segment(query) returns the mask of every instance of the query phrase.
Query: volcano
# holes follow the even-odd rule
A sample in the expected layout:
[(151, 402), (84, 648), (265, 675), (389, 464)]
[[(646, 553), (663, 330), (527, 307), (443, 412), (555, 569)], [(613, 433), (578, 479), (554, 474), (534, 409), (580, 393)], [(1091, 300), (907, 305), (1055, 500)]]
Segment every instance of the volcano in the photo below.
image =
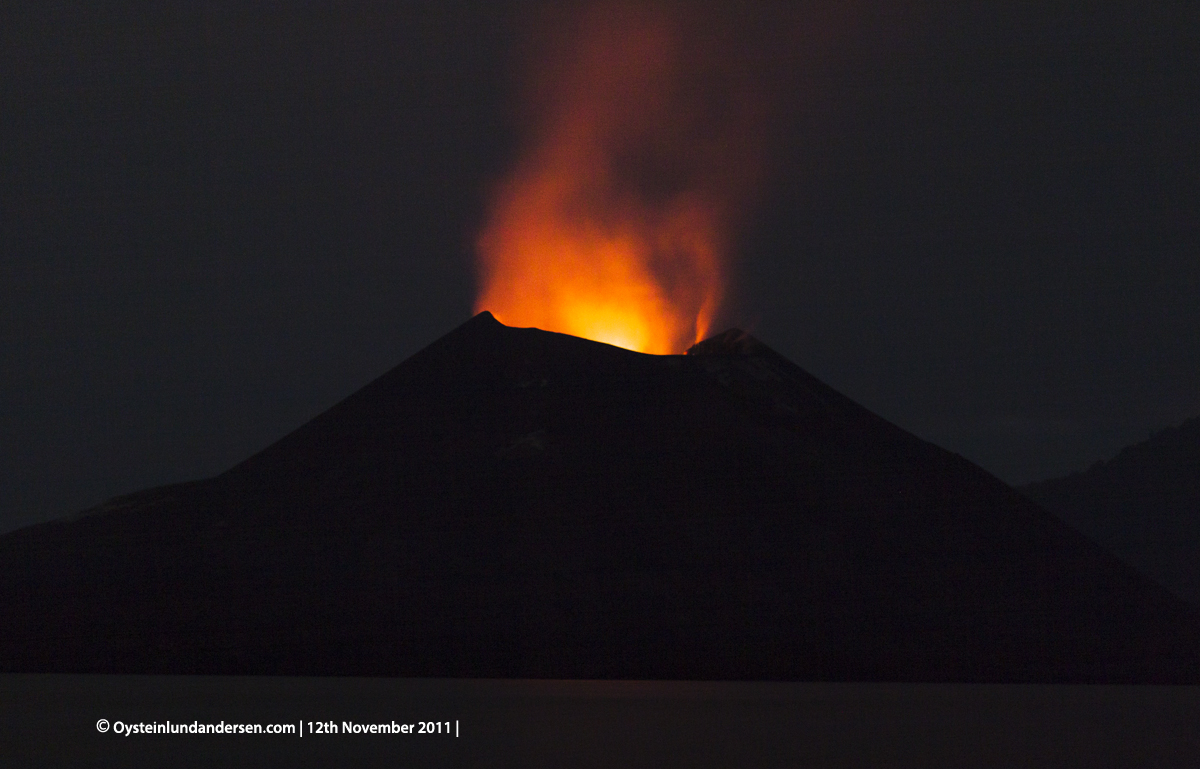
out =
[(485, 311), (273, 445), (217, 477), (124, 496), (70, 519), (31, 527), (0, 537), (0, 666), (4, 672), (330, 675), (514, 678), (1105, 683), (1200, 683), (1200, 621), (1195, 610), (1026, 498), (964, 459), (912, 436), (834, 391), (752, 337), (734, 330), (700, 343), (683, 355), (647, 355), (560, 334), (503, 326)]

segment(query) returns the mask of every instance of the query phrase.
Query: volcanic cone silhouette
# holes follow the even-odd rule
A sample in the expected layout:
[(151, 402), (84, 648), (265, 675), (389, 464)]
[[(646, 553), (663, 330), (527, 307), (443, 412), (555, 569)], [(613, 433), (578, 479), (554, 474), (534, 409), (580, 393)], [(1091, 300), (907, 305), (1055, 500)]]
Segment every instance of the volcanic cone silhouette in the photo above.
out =
[(698, 345), (685, 356), (645, 355), (561, 334), (505, 327), (485, 311), (298, 430), (216, 478), (125, 496), (68, 521), (35, 526), (0, 537), (0, 664), (5, 671), (671, 679), (1200, 683), (1200, 624), (1194, 610), (1001, 482), (962, 458), (917, 439), (845, 398), (752, 338), (734, 330)]

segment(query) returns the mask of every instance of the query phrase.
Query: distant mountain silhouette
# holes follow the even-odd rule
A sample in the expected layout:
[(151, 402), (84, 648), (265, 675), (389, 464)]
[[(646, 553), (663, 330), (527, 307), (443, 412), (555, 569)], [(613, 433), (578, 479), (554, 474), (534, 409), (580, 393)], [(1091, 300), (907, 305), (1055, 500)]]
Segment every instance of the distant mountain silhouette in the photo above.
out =
[(124, 496), (70, 521), (38, 525), (0, 537), (0, 669), (7, 671), (759, 680), (1200, 683), (1200, 621), (1195, 610), (979, 467), (901, 430), (840, 395), (751, 337), (735, 330), (698, 345), (686, 356), (650, 356), (555, 333), (506, 327), (484, 312), (275, 444), (216, 478)]
[(1028, 485), (1023, 489), (1029, 496), (1182, 597), (1200, 607), (1200, 416), (1151, 436), (1149, 440), (1126, 448), (1110, 461), (1096, 463), (1086, 471)]

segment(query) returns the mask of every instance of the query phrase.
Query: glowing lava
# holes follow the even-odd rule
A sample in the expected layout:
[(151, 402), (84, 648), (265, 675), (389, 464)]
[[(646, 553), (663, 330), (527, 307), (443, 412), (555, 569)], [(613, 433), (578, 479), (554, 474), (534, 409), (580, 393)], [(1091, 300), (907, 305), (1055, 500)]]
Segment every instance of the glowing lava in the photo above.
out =
[(696, 139), (695, 116), (681, 90), (687, 71), (681, 62), (677, 26), (669, 15), (630, 6), (604, 6), (585, 16), (566, 52), (549, 66), (542, 62), (531, 123), (535, 127), (526, 150), (510, 177), (496, 191), (486, 226), (477, 243), (480, 285), (475, 311), (490, 310), (502, 323), (562, 332), (649, 353), (677, 353), (704, 337), (723, 294), (724, 223), (720, 196), (712, 194), (712, 174)]

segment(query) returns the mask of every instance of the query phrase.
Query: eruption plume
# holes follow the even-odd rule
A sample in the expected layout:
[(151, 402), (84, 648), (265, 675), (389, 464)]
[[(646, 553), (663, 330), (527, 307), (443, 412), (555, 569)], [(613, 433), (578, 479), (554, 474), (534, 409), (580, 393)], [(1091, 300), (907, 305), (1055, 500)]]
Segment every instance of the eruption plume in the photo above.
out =
[(720, 52), (721, 43), (696, 32), (695, 24), (676, 9), (604, 3), (574, 13), (557, 49), (536, 59), (526, 100), (527, 133), (523, 152), (508, 178), (495, 190), (486, 225), (477, 242), (479, 287), (475, 311), (489, 310), (506, 325), (539, 327), (656, 354), (677, 353), (704, 337), (724, 295), (731, 226), (756, 177), (759, 105)]

